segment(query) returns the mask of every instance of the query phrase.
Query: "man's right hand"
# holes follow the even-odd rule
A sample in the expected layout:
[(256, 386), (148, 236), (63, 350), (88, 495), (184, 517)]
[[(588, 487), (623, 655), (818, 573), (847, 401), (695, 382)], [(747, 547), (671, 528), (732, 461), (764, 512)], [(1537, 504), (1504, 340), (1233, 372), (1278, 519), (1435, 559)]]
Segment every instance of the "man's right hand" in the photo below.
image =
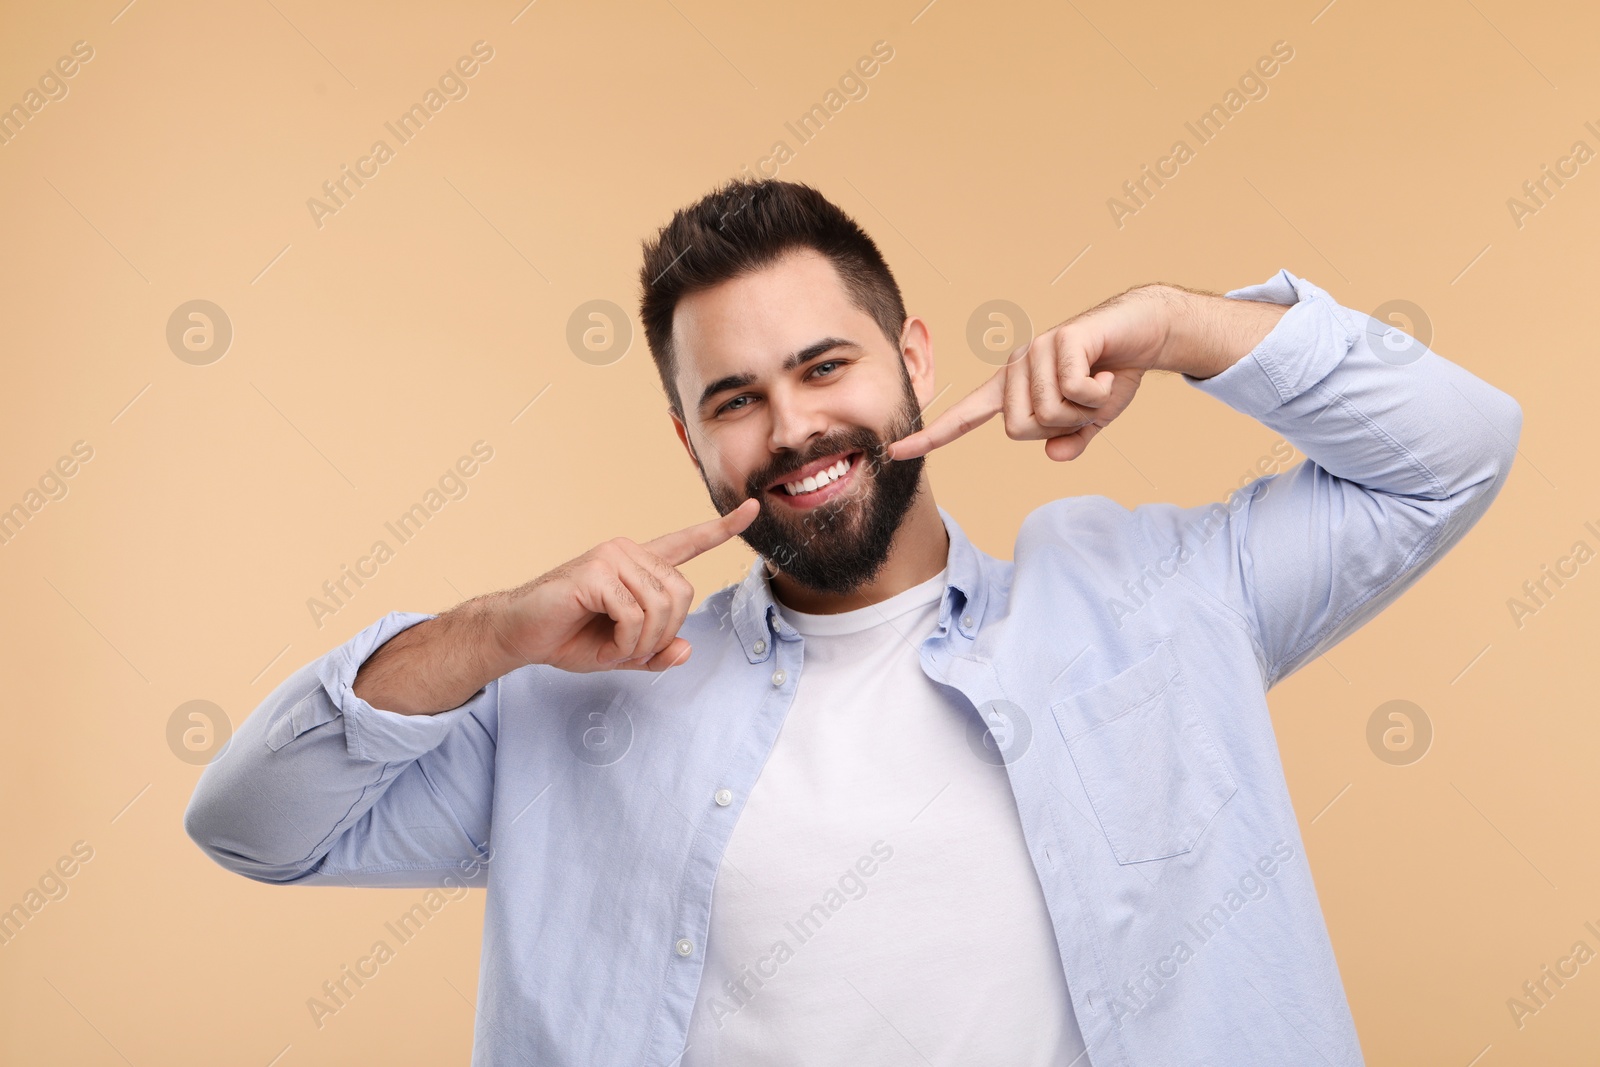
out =
[(375, 708), (402, 714), (434, 714), (461, 706), (488, 683), (526, 664), (546, 664), (573, 672), (586, 673), (617, 669), (662, 671), (687, 659), (691, 646), (676, 634), (687, 614), (695, 591), (675, 568), (743, 531), (759, 512), (759, 502), (752, 498), (726, 515), (663, 536), (641, 545), (619, 536), (518, 588), (479, 596), (399, 632), (371, 654), (358, 669), (351, 690)]
[(686, 661), (692, 646), (677, 634), (691, 607), (695, 589), (676, 568), (743, 531), (759, 512), (759, 501), (753, 497), (725, 515), (638, 544), (624, 536), (611, 539), (505, 595), (510, 598), (499, 607), (494, 629), (507, 656), (522, 663), (546, 664), (571, 672), (586, 673), (617, 669), (661, 671)]

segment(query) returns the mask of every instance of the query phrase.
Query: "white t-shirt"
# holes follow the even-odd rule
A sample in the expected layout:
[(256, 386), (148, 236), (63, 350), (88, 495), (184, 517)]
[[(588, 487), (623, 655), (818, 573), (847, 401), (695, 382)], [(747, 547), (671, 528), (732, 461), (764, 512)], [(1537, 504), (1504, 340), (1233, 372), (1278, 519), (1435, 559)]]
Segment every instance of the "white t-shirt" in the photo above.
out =
[(919, 644), (936, 626), (946, 572), (877, 604), (839, 614), (813, 615), (777, 607), (805, 640), (804, 665), (793, 705), (731, 837), (715, 882), (703, 974), (682, 1067), (743, 1067), (750, 1064), (1004, 1064), (1010, 1067), (1069, 1067), (1083, 1051), (1046, 905), (1024, 839), (1004, 765), (980, 757), (969, 740), (969, 721), (979, 721), (962, 696), (929, 680), (919, 664)]

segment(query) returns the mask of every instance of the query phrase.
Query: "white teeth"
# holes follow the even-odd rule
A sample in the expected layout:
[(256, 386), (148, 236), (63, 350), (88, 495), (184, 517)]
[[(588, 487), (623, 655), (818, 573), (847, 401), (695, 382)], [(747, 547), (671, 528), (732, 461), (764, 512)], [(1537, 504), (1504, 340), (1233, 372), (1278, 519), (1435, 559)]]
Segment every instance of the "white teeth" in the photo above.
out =
[(785, 483), (783, 487), (791, 496), (806, 492), (810, 492), (842, 476), (850, 469), (849, 459), (845, 458), (816, 475), (808, 477), (798, 482)]

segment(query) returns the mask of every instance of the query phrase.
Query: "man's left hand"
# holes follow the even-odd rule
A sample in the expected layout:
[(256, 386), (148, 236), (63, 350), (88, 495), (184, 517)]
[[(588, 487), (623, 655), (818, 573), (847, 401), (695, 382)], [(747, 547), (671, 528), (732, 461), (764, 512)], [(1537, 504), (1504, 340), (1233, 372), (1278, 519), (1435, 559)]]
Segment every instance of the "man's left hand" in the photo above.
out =
[(1003, 413), (1006, 435), (1013, 440), (1045, 440), (1045, 454), (1054, 461), (1069, 461), (1081, 455), (1092, 438), (1128, 406), (1145, 371), (1156, 367), (1187, 294), (1182, 290), (1156, 284), (1129, 289), (1035, 337), (986, 382), (918, 431), (888, 446), (888, 457), (897, 460), (915, 458), (950, 442)]

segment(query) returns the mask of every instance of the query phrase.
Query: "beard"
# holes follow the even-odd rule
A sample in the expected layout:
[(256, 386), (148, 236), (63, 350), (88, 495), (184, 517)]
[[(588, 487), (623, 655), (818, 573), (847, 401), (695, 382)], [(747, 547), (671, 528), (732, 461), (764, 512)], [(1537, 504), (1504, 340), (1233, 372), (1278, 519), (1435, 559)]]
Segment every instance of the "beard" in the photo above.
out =
[[(710, 484), (701, 465), (702, 478), (719, 514), (727, 514), (751, 496), (761, 501), (760, 513), (739, 536), (752, 549), (799, 584), (818, 593), (847, 596), (875, 579), (888, 559), (896, 533), (916, 499), (925, 456), (895, 461), (886, 456), (887, 445), (923, 428), (920, 407), (908, 376), (902, 367), (903, 402), (881, 433), (862, 426), (840, 431), (819, 439), (806, 455), (776, 461), (770, 468), (754, 473), (744, 491)], [(852, 461), (851, 483), (833, 498), (803, 511), (772, 499), (766, 488), (773, 480), (800, 469), (816, 459), (847, 452), (860, 452)]]

